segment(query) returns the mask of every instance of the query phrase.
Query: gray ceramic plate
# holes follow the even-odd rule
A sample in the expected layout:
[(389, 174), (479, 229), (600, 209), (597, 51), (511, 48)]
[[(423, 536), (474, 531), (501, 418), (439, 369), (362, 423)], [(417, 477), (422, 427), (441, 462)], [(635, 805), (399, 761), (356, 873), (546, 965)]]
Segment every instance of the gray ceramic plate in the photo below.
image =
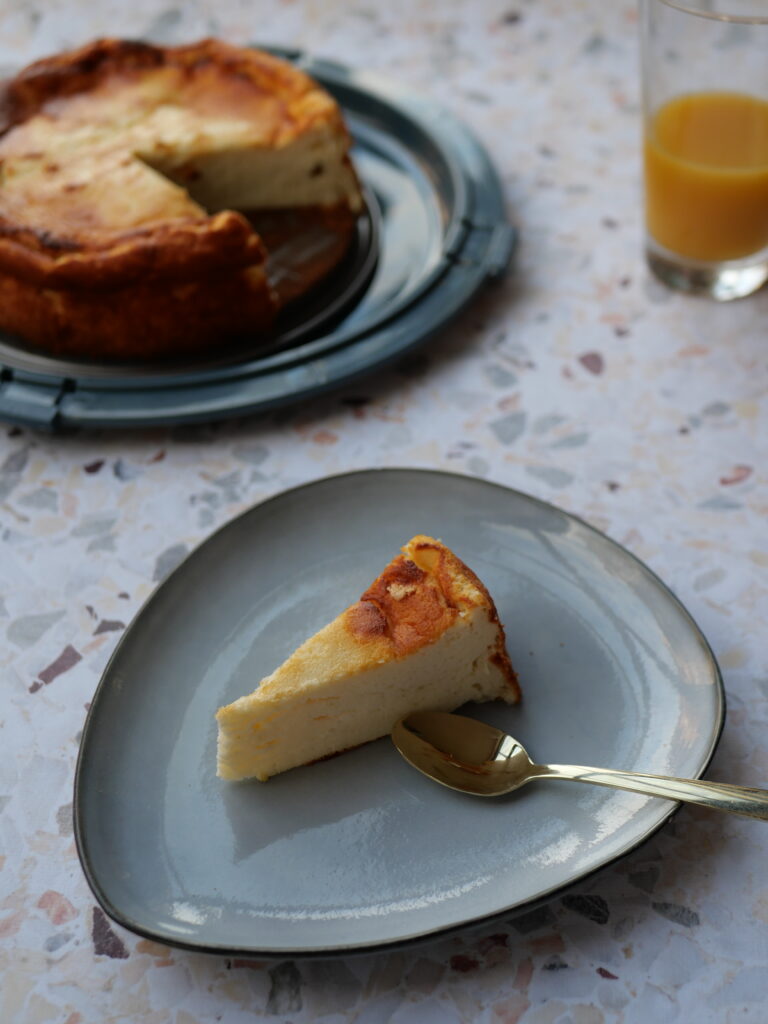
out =
[(129, 628), (105, 672), (84, 729), (76, 786), (76, 837), (89, 884), (107, 913), (124, 926), (165, 943), (211, 951), (255, 955), (336, 953), (400, 943), (534, 904), (636, 847), (668, 818), (675, 805), (656, 799), (575, 784), (540, 783), (507, 798), (485, 802), (430, 783), (402, 761), (387, 738), (331, 760), (259, 783), (225, 783), (215, 778), (215, 709), (250, 690), (300, 642), (352, 602), (412, 534), (425, 531), (444, 539), (484, 580), (495, 597), (525, 694), (522, 706), (472, 706), (471, 713), (510, 730), (540, 760), (590, 764), (693, 777), (701, 775), (715, 748), (724, 715), (722, 683), (712, 653), (691, 618), (657, 577), (621, 547), (566, 513), (522, 494), (472, 478), (420, 470), (372, 470), (322, 480), (282, 494), (246, 512), (208, 539), (160, 586)]

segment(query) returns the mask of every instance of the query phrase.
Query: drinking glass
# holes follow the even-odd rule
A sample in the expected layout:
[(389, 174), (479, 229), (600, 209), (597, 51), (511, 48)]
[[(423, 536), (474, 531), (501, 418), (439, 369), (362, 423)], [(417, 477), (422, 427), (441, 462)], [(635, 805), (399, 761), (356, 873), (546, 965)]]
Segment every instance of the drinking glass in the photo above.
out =
[(645, 187), (646, 254), (652, 272), (672, 287), (725, 300), (748, 295), (768, 281), (768, 0), (641, 0)]

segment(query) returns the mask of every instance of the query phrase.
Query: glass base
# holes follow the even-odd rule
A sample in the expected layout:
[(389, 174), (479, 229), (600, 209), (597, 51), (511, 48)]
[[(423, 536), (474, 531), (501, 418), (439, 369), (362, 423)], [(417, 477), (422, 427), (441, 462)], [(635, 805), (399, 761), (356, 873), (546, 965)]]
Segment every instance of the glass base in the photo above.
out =
[(646, 248), (646, 255), (649, 266), (655, 276), (672, 288), (693, 294), (705, 295), (720, 301), (727, 301), (747, 296), (761, 288), (768, 280), (768, 249), (743, 260), (712, 262), (689, 260), (664, 249), (652, 240), (648, 240)]

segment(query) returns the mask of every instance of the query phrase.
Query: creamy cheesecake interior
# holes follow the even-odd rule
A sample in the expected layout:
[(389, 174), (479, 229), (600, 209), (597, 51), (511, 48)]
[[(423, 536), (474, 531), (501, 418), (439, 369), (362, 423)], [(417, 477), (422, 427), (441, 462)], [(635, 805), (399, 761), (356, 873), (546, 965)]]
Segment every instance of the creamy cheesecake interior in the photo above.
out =
[(354, 174), (345, 156), (346, 140), (325, 124), (283, 146), (274, 147), (246, 122), (228, 121), (200, 123), (201, 117), (192, 111), (163, 107), (142, 128), (147, 137), (137, 139), (136, 156), (188, 191), (189, 195), (207, 211), (213, 213), (226, 209), (250, 210), (346, 204), (357, 213), (362, 206)]

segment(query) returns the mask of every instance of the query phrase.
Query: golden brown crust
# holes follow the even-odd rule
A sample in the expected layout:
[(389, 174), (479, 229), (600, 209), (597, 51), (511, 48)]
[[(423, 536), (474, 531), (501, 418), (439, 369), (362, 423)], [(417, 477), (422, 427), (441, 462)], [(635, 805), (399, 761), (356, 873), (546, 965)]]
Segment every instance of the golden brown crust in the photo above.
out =
[(344, 613), (346, 627), (357, 642), (386, 646), (390, 656), (403, 657), (438, 639), (463, 611), (482, 606), (498, 630), (497, 646), (490, 659), (502, 671), (517, 700), (520, 696), (520, 687), (506, 649), (504, 632), (494, 603), (487, 589), (477, 576), (449, 549), (439, 541), (424, 535), (417, 535), (403, 549), (404, 553), (394, 559), (355, 604)]
[(245, 217), (238, 213), (227, 211), (211, 218), (189, 223), (168, 223), (145, 229), (139, 229), (92, 242), (88, 248), (48, 235), (45, 231), (7, 223), (0, 214), (0, 271), (39, 287), (77, 289), (97, 291), (124, 287), (150, 273), (156, 282), (202, 278), (210, 275), (262, 264), (267, 257), (263, 244)]
[[(239, 120), (254, 125), (260, 139), (279, 148), (317, 125), (330, 125), (342, 140), (349, 140), (337, 104), (304, 73), (271, 55), (209, 39), (173, 49), (117, 39), (101, 39), (73, 51), (40, 60), (0, 87), (0, 271), (2, 299), (0, 324), (51, 351), (76, 355), (147, 356), (201, 348), (205, 336), (215, 345), (224, 333), (267, 332), (280, 304), (265, 275), (266, 251), (253, 226), (241, 213), (227, 210), (210, 216), (173, 183), (151, 200), (146, 217), (120, 225), (110, 222), (93, 163), (82, 166), (79, 180), (67, 164), (69, 129), (84, 132), (86, 161), (102, 151), (87, 136), (108, 115), (114, 100), (120, 116), (130, 117), (152, 107), (159, 94), (183, 95), (186, 107), (202, 117)], [(64, 166), (35, 150), (36, 138), (58, 124), (57, 146), (64, 147)], [(121, 163), (117, 152), (112, 163), (131, 185), (130, 153)], [(151, 193), (153, 172), (142, 166), (139, 186)], [(157, 332), (154, 344), (145, 335), (151, 323)], [(109, 328), (111, 334), (99, 337), (97, 325)], [(224, 283), (218, 297), (205, 292)], [(176, 169), (181, 181), (186, 173), (183, 164)], [(127, 92), (134, 107), (125, 107)], [(187, 309), (180, 296), (185, 287)]]
[(88, 89), (111, 68), (126, 70), (157, 66), (163, 61), (162, 50), (145, 43), (111, 39), (99, 39), (74, 50), (41, 59), (29, 65), (14, 78), (0, 84), (0, 135), (39, 112), (46, 103), (55, 98), (70, 96)]
[(439, 637), (455, 620), (458, 611), (447, 602), (443, 590), (409, 559), (402, 554), (393, 560), (362, 596), (359, 602), (347, 611), (347, 626), (359, 641), (381, 638), (385, 639), (395, 657), (403, 657)]
[[(302, 129), (321, 96), (328, 99), (309, 76), (278, 58), (261, 51), (233, 46), (212, 38), (177, 47), (161, 47), (143, 42), (103, 37), (76, 49), (38, 60), (25, 68), (13, 79), (0, 84), (0, 135), (42, 111), (46, 104), (93, 90), (108, 79), (126, 78), (149, 69), (174, 68), (184, 74), (187, 88), (194, 86), (200, 104), (211, 112), (232, 111), (233, 100), (241, 111), (249, 107), (263, 116), (262, 103), (265, 95), (282, 103), (282, 120), (275, 120), (274, 136)], [(325, 113), (341, 121), (336, 104), (320, 102)]]
[(48, 288), (43, 290), (22, 280), (0, 276), (0, 307), (6, 328), (21, 337), (34, 338), (50, 353), (57, 356), (79, 356), (91, 353), (127, 361), (210, 351), (213, 339), (236, 340), (246, 317), (254, 323), (268, 324), (275, 313), (264, 280), (253, 282), (249, 279), (260, 271), (247, 271), (174, 285), (165, 281), (138, 282), (123, 289), (90, 291), (84, 288), (56, 290)]

